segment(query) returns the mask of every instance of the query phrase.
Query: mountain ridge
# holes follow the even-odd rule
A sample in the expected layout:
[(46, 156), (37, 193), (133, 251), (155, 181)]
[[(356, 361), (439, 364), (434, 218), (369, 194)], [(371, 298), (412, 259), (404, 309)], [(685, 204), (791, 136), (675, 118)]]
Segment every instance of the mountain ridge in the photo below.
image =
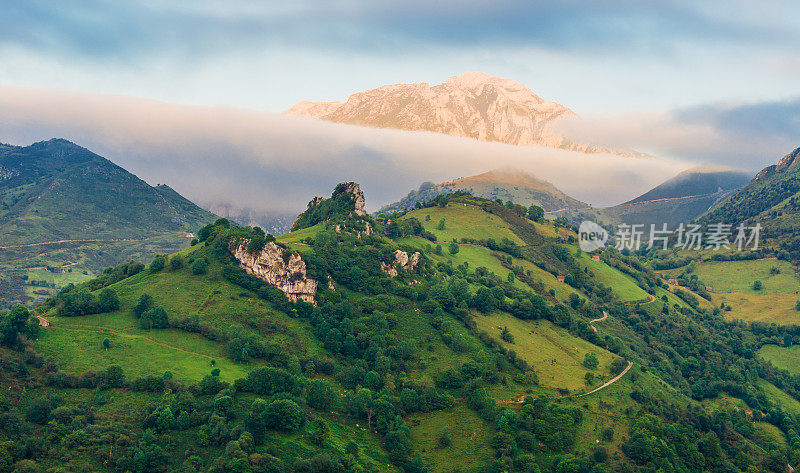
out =
[[(132, 259), (150, 258), (157, 253), (175, 251), (187, 245), (194, 229), (218, 217), (193, 203), (165, 184), (152, 186), (109, 160), (65, 139), (52, 139), (25, 146), (0, 145), (0, 232), (3, 236), (0, 261), (0, 303), (30, 300), (32, 291), (25, 286), (26, 277), (45, 279), (53, 290), (67, 280), (80, 281), (82, 272), (87, 279), (91, 273), (98, 273), (106, 267)], [(48, 268), (44, 274), (32, 273), (33, 268)]]
[(476, 196), (494, 200), (512, 201), (525, 206), (537, 205), (543, 208), (546, 213), (563, 209), (575, 209), (586, 208), (590, 205), (580, 201), (566, 194), (547, 181), (538, 178), (531, 174), (517, 169), (506, 168), (492, 170), (477, 175), (459, 178), (437, 184), (430, 182), (424, 182), (417, 190), (413, 190), (400, 200), (383, 206), (377, 213), (389, 213), (413, 208), (417, 202), (423, 203), (429, 201), (437, 196), (452, 193), (458, 191), (466, 191)]

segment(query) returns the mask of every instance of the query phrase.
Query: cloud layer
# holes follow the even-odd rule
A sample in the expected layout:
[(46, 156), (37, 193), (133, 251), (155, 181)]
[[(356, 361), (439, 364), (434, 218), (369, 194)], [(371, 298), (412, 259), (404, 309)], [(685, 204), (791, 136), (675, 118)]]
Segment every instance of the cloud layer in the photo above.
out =
[(106, 157), (153, 184), (166, 183), (201, 205), (214, 208), (249, 209), (260, 214), (293, 215), (300, 212), (313, 195), (329, 195), (336, 183), (352, 179), (360, 183), (367, 196), (368, 209), (374, 210), (401, 197), (425, 180), (439, 181), (476, 174), (495, 168), (513, 166), (550, 181), (573, 197), (599, 205), (613, 204), (630, 199), (690, 165), (684, 162), (591, 155), (537, 147), (517, 147), (420, 132), (375, 129), (329, 123), (310, 119), (229, 108), (189, 107), (131, 98), (55, 92), (0, 86), (0, 141), (21, 145), (53, 137), (65, 137)]
[(582, 140), (618, 146), (626, 146), (668, 157), (677, 157), (705, 164), (717, 164), (736, 167), (755, 172), (778, 161), (780, 157), (800, 146), (800, 97), (792, 99), (735, 105), (709, 104), (666, 112), (641, 112), (606, 116), (586, 117), (580, 121), (565, 123), (562, 132)]

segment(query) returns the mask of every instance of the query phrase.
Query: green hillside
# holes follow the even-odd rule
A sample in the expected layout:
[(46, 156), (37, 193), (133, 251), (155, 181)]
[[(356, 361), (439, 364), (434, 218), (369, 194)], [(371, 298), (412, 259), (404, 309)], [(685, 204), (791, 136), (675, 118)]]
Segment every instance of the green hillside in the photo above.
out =
[[(0, 249), (0, 305), (7, 306), (13, 301), (32, 302), (52, 294), (64, 284), (59, 274), (69, 273), (73, 279), (88, 279), (106, 267), (132, 259), (146, 261), (158, 253), (172, 252), (188, 245), (190, 234), (203, 224), (214, 220), (215, 216), (192, 203), (164, 184), (153, 187), (108, 160), (65, 140), (54, 139), (24, 147), (6, 146), (0, 150), (0, 234), (4, 236)], [(35, 272), (45, 269), (54, 276), (43, 276)], [(50, 283), (33, 285), (31, 281)]]
[(763, 245), (773, 247), (787, 253), (795, 260), (800, 259), (800, 239), (796, 238), (800, 230), (800, 217), (797, 213), (800, 209), (800, 147), (781, 159), (779, 163), (765, 168), (743, 189), (722, 202), (702, 217), (701, 222), (707, 223), (722, 222), (752, 226), (758, 223), (762, 225), (761, 240)]
[[(636, 257), (604, 248), (598, 262), (578, 251), (573, 230), (559, 222), (531, 222), (525, 208), (458, 194), (423, 203), (418, 210), (373, 218), (361, 214), (358, 187), (347, 184), (326, 201), (314, 200), (295, 232), (276, 239), (256, 228), (231, 226), (224, 218), (197, 230), (198, 243), (175, 254), (154, 258), (147, 266), (123, 263), (82, 284), (66, 287), (32, 312), (50, 324), (44, 327), (21, 306), (0, 314), (0, 407), (0, 463), (30, 470), (149, 472), (503, 471), (518, 472), (776, 471), (797, 460), (799, 422), (790, 411), (800, 396), (799, 380), (754, 355), (760, 347), (792, 334), (787, 328), (728, 323), (718, 312), (687, 302), (667, 288), (662, 278)], [(723, 407), (722, 398), (733, 398), (760, 417), (757, 429), (746, 413)], [(313, 287), (310, 303), (288, 298)], [(272, 279), (291, 266), (286, 280)]]

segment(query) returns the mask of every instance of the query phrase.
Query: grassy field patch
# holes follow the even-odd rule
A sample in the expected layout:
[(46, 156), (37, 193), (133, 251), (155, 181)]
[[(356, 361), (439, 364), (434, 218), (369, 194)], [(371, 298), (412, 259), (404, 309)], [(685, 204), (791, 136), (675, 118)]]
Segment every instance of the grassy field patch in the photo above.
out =
[[(492, 457), (488, 444), (494, 433), (492, 428), (478, 417), (476, 413), (465, 406), (460, 405), (451, 409), (427, 413), (409, 415), (407, 422), (410, 428), (412, 441), (419, 450), (427, 467), (433, 472), (452, 472), (456, 465), (462, 472), (481, 471)], [(444, 447), (439, 446), (439, 439), (445, 431), (451, 440), (451, 445)]]
[[(710, 261), (697, 264), (694, 272), (702, 282), (713, 287), (714, 291), (721, 292), (736, 292), (748, 294), (792, 294), (797, 295), (800, 290), (800, 280), (797, 275), (796, 269), (788, 262), (771, 258), (769, 259), (744, 261)], [(756, 280), (761, 281), (763, 288), (759, 291), (754, 290), (752, 286)]]
[[(549, 388), (565, 388), (575, 391), (587, 389), (584, 377), (589, 370), (582, 366), (585, 355), (593, 351), (599, 359), (599, 367), (595, 370), (590, 370), (598, 377), (611, 378), (608, 368), (615, 356), (611, 353), (586, 341), (573, 336), (546, 320), (525, 321), (504, 313), (495, 313), (487, 316), (478, 315), (476, 319), (478, 327), (494, 336), (499, 340), (502, 329), (506, 326), (514, 337), (514, 344), (504, 343), (507, 348), (516, 352), (518, 356), (527, 361), (536, 372), (541, 386)], [(601, 382), (597, 379), (592, 387), (600, 386)]]
[(800, 375), (800, 345), (794, 345), (790, 347), (783, 347), (776, 345), (766, 345), (758, 350), (758, 355), (762, 358), (772, 363), (775, 367), (789, 371), (792, 375)]
[[(444, 207), (434, 207), (419, 209), (408, 213), (404, 218), (415, 217), (424, 225), (425, 229), (432, 232), (441, 241), (457, 241), (463, 238), (482, 240), (492, 238), (499, 242), (505, 237), (520, 245), (525, 244), (513, 232), (508, 224), (499, 217), (485, 212), (481, 209), (470, 205), (459, 203), (451, 203)], [(441, 219), (445, 219), (445, 228), (442, 230), (436, 229)]]
[(610, 287), (622, 300), (629, 301), (643, 300), (649, 298), (649, 294), (636, 284), (633, 279), (616, 269), (609, 266), (604, 261), (595, 261), (586, 253), (581, 252), (580, 257), (576, 258), (583, 267), (588, 267), (594, 274), (594, 278), (597, 282)]

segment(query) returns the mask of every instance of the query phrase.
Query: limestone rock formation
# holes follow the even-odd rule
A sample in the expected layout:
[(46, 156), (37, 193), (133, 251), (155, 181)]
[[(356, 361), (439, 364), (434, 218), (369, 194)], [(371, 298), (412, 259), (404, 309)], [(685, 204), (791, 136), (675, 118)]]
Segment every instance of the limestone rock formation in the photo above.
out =
[[(344, 194), (349, 195), (354, 205), (354, 211), (355, 215), (362, 216), (366, 215), (365, 206), (365, 197), (363, 192), (358, 184), (354, 182), (340, 183), (336, 190), (340, 194)], [(334, 197), (339, 194), (335, 193)]]
[(406, 251), (398, 250), (395, 251), (395, 263), (390, 265), (382, 262), (381, 265), (382, 270), (386, 272), (391, 277), (396, 277), (398, 273), (397, 268), (398, 267), (405, 270), (414, 270), (418, 266), (421, 256), (420, 252), (414, 252), (410, 257)]
[(232, 249), (232, 253), (239, 263), (240, 267), (284, 292), (291, 301), (301, 300), (315, 305), (315, 297), (318, 284), (316, 280), (307, 277), (306, 265), (298, 253), (293, 253), (284, 261), (283, 250), (273, 242), (268, 242), (260, 252), (253, 254), (247, 252), (247, 246), (250, 240), (242, 240)]

